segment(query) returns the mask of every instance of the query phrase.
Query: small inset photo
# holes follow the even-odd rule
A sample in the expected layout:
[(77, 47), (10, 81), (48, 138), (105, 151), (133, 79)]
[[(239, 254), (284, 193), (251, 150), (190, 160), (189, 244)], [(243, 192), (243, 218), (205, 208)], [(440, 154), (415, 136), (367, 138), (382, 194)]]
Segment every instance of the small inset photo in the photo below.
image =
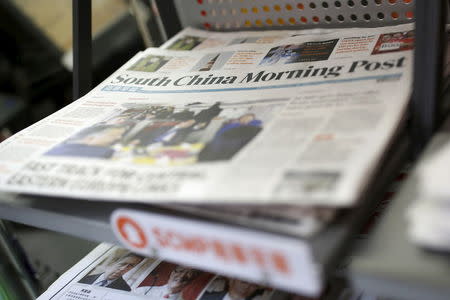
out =
[(194, 36), (185, 36), (176, 40), (174, 43), (170, 45), (167, 49), (172, 50), (191, 50), (193, 49), (202, 43), (205, 39), (200, 37)]
[(308, 42), (301, 44), (297, 44), (285, 45), (272, 48), (266, 55), (260, 63), (260, 65), (291, 64), (289, 63), (309, 62), (327, 60), (333, 51), (337, 43), (338, 39), (332, 39), (334, 40), (312, 42)]
[(161, 262), (153, 271), (140, 282), (134, 291), (135, 294), (144, 295), (150, 299), (186, 300), (196, 300), (202, 293), (209, 282), (215, 276), (212, 274), (183, 266), (165, 262)]
[(155, 72), (157, 71), (173, 58), (173, 57), (151, 55), (150, 55), (140, 59), (127, 70), (133, 71), (150, 72)]
[(381, 34), (371, 54), (378, 54), (410, 50), (414, 49), (415, 37), (415, 32), (412, 30), (409, 31)]
[(113, 252), (100, 262), (86, 275), (79, 280), (78, 283), (88, 284), (93, 286), (102, 287), (125, 291), (131, 291), (133, 286), (138, 278), (147, 271), (150, 266), (156, 261), (151, 258), (146, 258), (123, 249), (117, 248)]
[(220, 276), (210, 283), (203, 294), (199, 300), (264, 300), (269, 299), (273, 292), (273, 290), (257, 284), (248, 282), (233, 278), (227, 278)]
[(228, 52), (214, 53), (207, 54), (201, 58), (197, 64), (193, 67), (191, 71), (209, 71), (220, 70), (233, 55), (235, 53), (231, 51)]

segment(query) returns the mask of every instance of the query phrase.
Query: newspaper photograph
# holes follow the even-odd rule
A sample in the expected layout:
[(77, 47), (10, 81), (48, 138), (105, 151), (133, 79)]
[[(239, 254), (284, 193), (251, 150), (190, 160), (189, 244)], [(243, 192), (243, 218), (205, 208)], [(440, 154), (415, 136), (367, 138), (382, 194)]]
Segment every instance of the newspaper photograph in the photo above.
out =
[(418, 173), (422, 195), (437, 201), (447, 202), (448, 196), (450, 193), (450, 189), (447, 184), (450, 173), (448, 169), (441, 167), (449, 165), (450, 161), (450, 143), (446, 138), (442, 145), (434, 151), (433, 155), (426, 157), (420, 166)]
[(444, 203), (425, 198), (426, 199), (415, 199), (414, 203), (409, 207), (407, 217), (409, 222), (408, 226), (409, 226), (408, 230), (410, 238), (417, 244), (430, 248), (442, 251), (446, 251), (450, 250), (450, 240), (449, 236), (450, 232), (450, 225), (448, 221), (448, 217), (450, 213), (450, 209), (448, 203)]
[(213, 274), (188, 267), (141, 256), (124, 249), (106, 244), (101, 244), (57, 280), (40, 296), (37, 300), (61, 299), (108, 300), (116, 299), (127, 300), (150, 299), (191, 300), (271, 300), (275, 291), (271, 288), (234, 278), (229, 278)]
[(228, 161), (263, 130), (264, 125), (270, 121), (284, 106), (286, 101), (275, 99), (271, 101), (245, 101), (241, 102), (208, 104), (199, 102), (176, 106), (137, 105), (125, 104), (112, 115), (82, 130), (43, 154), (45, 156), (56, 156), (107, 159), (146, 165), (188, 165), (198, 163), (221, 161)]

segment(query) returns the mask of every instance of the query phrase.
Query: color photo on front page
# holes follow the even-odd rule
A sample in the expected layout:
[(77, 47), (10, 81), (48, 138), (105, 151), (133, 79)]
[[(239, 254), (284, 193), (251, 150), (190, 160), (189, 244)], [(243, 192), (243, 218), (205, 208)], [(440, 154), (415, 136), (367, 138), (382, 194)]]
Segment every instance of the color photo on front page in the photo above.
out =
[(376, 44), (371, 54), (379, 54), (395, 52), (401, 51), (412, 50), (414, 47), (415, 37), (415, 33), (412, 29), (408, 31), (399, 32), (385, 33), (380, 35)]
[(153, 105), (124, 105), (123, 110), (117, 111), (109, 117), (79, 132), (48, 151), (47, 156), (71, 157), (104, 159), (148, 165), (188, 165), (197, 163), (230, 160), (262, 131), (267, 123), (282, 109), (285, 101), (249, 101), (230, 103), (217, 102), (212, 104), (197, 102), (181, 106)]
[(197, 36), (187, 35), (183, 37), (182, 37), (175, 41), (174, 42), (174, 43), (167, 47), (167, 49), (172, 50), (191, 50), (198, 46), (204, 41), (207, 39), (205, 38), (199, 37)]
[(308, 42), (300, 44), (293, 44), (278, 46), (271, 49), (260, 63), (260, 64), (265, 66), (270, 65), (283, 64), (287, 64), (303, 62), (309, 62), (327, 60), (331, 54), (339, 39), (335, 39), (331, 40), (318, 42)]
[(157, 71), (170, 61), (173, 57), (169, 56), (150, 55), (140, 59), (130, 67), (127, 69), (132, 71), (151, 72), (155, 72)]

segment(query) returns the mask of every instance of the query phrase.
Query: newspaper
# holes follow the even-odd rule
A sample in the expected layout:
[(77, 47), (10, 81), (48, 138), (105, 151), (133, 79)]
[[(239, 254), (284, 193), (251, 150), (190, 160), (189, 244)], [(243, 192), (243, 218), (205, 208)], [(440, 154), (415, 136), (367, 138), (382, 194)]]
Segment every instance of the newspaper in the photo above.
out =
[(446, 126), (446, 131), (439, 133), (434, 139), (430, 148), (418, 167), (416, 178), (418, 183), (417, 188), (417, 195), (407, 212), (407, 216), (409, 223), (409, 235), (413, 241), (423, 246), (440, 250), (450, 250), (450, 223), (447, 218), (450, 214), (450, 207), (448, 182), (450, 175), (448, 168), (450, 161), (450, 145), (448, 133), (449, 123), (447, 119)]
[(424, 198), (417, 201), (408, 209), (409, 228), (408, 230), (411, 238), (415, 242), (426, 247), (441, 250), (450, 250), (450, 240), (449, 236), (450, 232), (450, 225), (448, 221), (448, 217), (450, 213), (450, 209), (448, 203), (441, 203), (431, 199)]
[(257, 300), (271, 300), (276, 292), (271, 288), (233, 278), (229, 278), (198, 270), (192, 268), (138, 255), (127, 250), (106, 244), (101, 244), (57, 280), (40, 296), (38, 300), (52, 299), (114, 300), (164, 299), (175, 300), (236, 300), (242, 299)]
[[(263, 58), (235, 69), (200, 71), (175, 70), (164, 72), (163, 67), (140, 68), (145, 55), (155, 50), (140, 53), (86, 96), (13, 136), (0, 145), (0, 189), (8, 191), (72, 197), (88, 199), (160, 203), (282, 205), (349, 207), (355, 203), (404, 115), (410, 95), (413, 32), (392, 27), (372, 35), (370, 43), (362, 39), (367, 54), (356, 57), (333, 59), (335, 52), (345, 39), (362, 33), (342, 31), (343, 38), (330, 42), (328, 35), (322, 42), (314, 40), (316, 47), (308, 48), (303, 42), (287, 51), (292, 58), (272, 64), (261, 64), (270, 54), (271, 47)], [(202, 51), (178, 52), (197, 62), (205, 57)], [(324, 50), (306, 61), (301, 59), (305, 46), (309, 51)]]
[(450, 193), (450, 189), (447, 182), (450, 177), (450, 170), (444, 166), (449, 166), (450, 160), (450, 142), (447, 141), (429, 157), (424, 161), (419, 171), (421, 183), (421, 188), (422, 194), (434, 199), (444, 201), (448, 201), (448, 196)]
[(79, 262), (57, 279), (37, 300), (70, 300), (74, 299), (87, 300), (128, 300), (151, 299), (190, 300), (239, 300), (243, 299), (252, 300), (328, 300), (343, 299), (354, 300), (358, 299), (371, 300), (382, 299), (375, 297), (371, 297), (364, 292), (353, 289), (342, 278), (332, 278), (324, 291), (318, 297), (309, 297), (302, 295), (287, 293), (259, 284), (201, 271), (187, 266), (175, 264), (151, 258), (147, 258), (120, 248), (103, 243), (98, 246)]
[(157, 214), (140, 210), (118, 208), (114, 211), (110, 219), (110, 223), (115, 236), (121, 245), (133, 252), (149, 256), (156, 256), (162, 259), (181, 264), (188, 264), (193, 267), (218, 273), (232, 277), (238, 277), (254, 282), (262, 283), (285, 290), (317, 297), (324, 285), (323, 266), (321, 261), (318, 262), (313, 254), (314, 250), (312, 246), (308, 241), (286, 234), (278, 234), (259, 229), (255, 230), (234, 224), (226, 227), (214, 218), (214, 222), (172, 216), (165, 214)]

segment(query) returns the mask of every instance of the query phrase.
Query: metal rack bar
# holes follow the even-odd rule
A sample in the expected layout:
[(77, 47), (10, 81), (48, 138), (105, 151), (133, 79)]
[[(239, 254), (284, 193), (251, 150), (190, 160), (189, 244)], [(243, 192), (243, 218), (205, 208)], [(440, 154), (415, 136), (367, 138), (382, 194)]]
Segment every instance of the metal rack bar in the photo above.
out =
[[(16, 276), (8, 276), (7, 283), (11, 285), (11, 287), (15, 287), (13, 293), (18, 293), (17, 297), (28, 300), (35, 299), (39, 296), (39, 290), (41, 289), (27, 258), (23, 250), (18, 243), (8, 223), (0, 220), (0, 257), (2, 258), (0, 262), (0, 270), (8, 270), (7, 274)], [(4, 286), (3, 288), (8, 288), (8, 286)]]
[(413, 94), (411, 106), (412, 122), (413, 150), (416, 155), (421, 152), (435, 131), (439, 121), (438, 115), (439, 111), (439, 98), (441, 91), (441, 82), (443, 71), (443, 60), (446, 43), (445, 34), (445, 25), (447, 10), (447, 1), (441, 0), (432, 1), (416, 0), (416, 7), (415, 11), (416, 15), (416, 38), (414, 68)]
[(92, 34), (91, 29), (92, 5), (91, 0), (72, 0), (73, 14), (73, 84), (73, 100), (76, 100), (86, 94), (91, 89), (92, 79)]
[(168, 1), (166, 0), (155, 0), (155, 4), (157, 5), (158, 10), (160, 19), (163, 24), (165, 32), (168, 38), (172, 37), (175, 34), (182, 29), (180, 21), (177, 15), (173, 0)]

